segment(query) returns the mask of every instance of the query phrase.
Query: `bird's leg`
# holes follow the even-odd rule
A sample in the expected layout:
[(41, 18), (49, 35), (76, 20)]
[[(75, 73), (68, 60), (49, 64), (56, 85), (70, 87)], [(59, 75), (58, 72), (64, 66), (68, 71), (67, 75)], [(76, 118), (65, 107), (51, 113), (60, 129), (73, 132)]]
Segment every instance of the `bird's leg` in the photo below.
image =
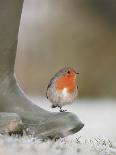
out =
[(52, 105), (52, 108), (56, 108), (58, 106), (56, 105)]
[(52, 109), (53, 108), (59, 107), (60, 108), (60, 112), (66, 112), (68, 110), (63, 110), (61, 106), (57, 105), (52, 105)]
[(63, 110), (61, 106), (57, 106), (60, 108), (60, 112), (66, 112), (68, 110)]

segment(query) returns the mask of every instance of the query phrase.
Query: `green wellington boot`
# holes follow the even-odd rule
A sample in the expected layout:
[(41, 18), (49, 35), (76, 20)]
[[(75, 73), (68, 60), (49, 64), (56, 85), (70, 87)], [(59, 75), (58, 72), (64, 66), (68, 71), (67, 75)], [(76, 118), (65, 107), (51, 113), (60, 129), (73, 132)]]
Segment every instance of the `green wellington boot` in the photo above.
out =
[(84, 125), (79, 119), (78, 117), (73, 114), (68, 112), (60, 113), (52, 113), (44, 110), (38, 106), (32, 103), (26, 96), (17, 83), (16, 79), (14, 75), (14, 68), (16, 52), (17, 45), (17, 41), (20, 19), (22, 9), (23, 1), (24, 0), (1, 0), (0, 3), (0, 133), (12, 132), (19, 133), (24, 130), (27, 134), (34, 134), (41, 138), (48, 138), (46, 137), (53, 138), (62, 137), (78, 132)]

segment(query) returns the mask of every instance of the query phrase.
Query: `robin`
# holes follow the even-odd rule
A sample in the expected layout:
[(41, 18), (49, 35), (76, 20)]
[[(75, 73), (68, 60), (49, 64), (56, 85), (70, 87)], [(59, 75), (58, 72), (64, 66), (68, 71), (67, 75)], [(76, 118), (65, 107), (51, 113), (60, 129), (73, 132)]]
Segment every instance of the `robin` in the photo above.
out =
[(76, 98), (78, 94), (78, 86), (76, 82), (77, 82), (77, 74), (80, 74), (73, 69), (68, 67), (66, 67), (58, 71), (50, 81), (49, 85), (48, 85), (46, 94), (47, 98), (51, 101), (52, 105), (52, 109), (53, 108), (59, 107), (60, 108), (60, 112), (63, 112), (68, 110), (63, 110), (62, 107), (63, 106), (67, 104), (69, 104), (73, 102)]

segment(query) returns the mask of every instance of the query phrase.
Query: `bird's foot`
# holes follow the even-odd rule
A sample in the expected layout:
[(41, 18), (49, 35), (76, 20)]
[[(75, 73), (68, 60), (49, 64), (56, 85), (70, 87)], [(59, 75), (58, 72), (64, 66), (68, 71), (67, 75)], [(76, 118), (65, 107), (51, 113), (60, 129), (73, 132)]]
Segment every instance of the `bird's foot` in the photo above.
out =
[(60, 112), (66, 112), (67, 110), (60, 109)]
[(67, 110), (62, 109), (62, 107), (58, 106), (60, 108), (60, 112), (66, 112)]
[(52, 105), (52, 108), (56, 108), (58, 106), (56, 105)]

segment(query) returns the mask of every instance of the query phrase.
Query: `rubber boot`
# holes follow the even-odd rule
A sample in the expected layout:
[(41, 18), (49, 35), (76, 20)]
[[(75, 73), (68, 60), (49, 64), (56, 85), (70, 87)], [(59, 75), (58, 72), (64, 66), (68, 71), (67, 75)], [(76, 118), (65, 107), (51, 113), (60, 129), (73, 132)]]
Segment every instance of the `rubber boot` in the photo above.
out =
[(19, 26), (21, 13), (22, 10), (23, 0), (1, 0), (0, 3), (0, 110), (2, 118), (2, 123), (7, 124), (6, 126), (9, 126), (8, 125), (7, 121), (12, 123), (12, 118), (10, 121), (8, 116), (12, 116), (12, 113), (16, 113), (15, 114), (14, 118), (19, 117), (22, 122), (21, 128), (28, 134), (32, 134), (36, 135), (41, 138), (53, 138), (64, 137), (77, 132), (84, 126), (83, 124), (77, 116), (73, 114), (68, 112), (60, 113), (52, 113), (44, 110), (30, 101), (29, 99), (24, 93), (19, 86), (16, 80), (14, 73), (14, 67), (16, 54), (17, 42)]

